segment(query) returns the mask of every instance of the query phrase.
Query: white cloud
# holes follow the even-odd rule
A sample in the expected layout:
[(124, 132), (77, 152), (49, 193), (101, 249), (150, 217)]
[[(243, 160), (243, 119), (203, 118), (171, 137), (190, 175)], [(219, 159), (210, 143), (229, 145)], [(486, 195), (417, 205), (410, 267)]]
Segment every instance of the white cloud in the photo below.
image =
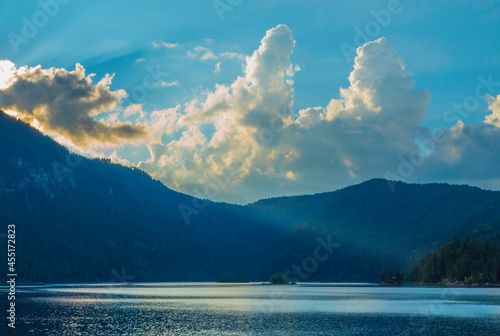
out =
[(246, 56), (239, 54), (235, 52), (223, 52), (217, 55), (210, 49), (202, 46), (198, 46), (187, 52), (188, 56), (192, 58), (197, 58), (204, 61), (212, 59), (214, 60), (223, 59), (234, 59), (245, 60)]
[(163, 87), (166, 87), (179, 86), (179, 81), (175, 81), (167, 82), (163, 81), (159, 84)]
[(486, 96), (487, 101), (489, 104), (489, 109), (490, 109), (492, 113), (486, 116), (485, 121), (486, 123), (494, 125), (497, 127), (500, 127), (500, 95), (499, 95), (495, 98), (489, 95)]
[(194, 48), (194, 49), (187, 52), (188, 56), (192, 57), (193, 58), (198, 58), (201, 60), (217, 59), (217, 57), (213, 52), (213, 51), (209, 49), (202, 46), (198, 46)]
[(9, 85), (9, 81), (13, 79), (16, 71), (14, 63), (8, 60), (0, 60), (0, 90), (7, 88)]
[(181, 44), (177, 43), (169, 43), (161, 41), (159, 42), (152, 42), (153, 49), (154, 48), (160, 48), (158, 47), (162, 46), (168, 49), (175, 48), (179, 46)]
[(176, 107), (167, 109), (154, 111), (149, 115), (148, 130), (152, 136), (154, 142), (160, 142), (162, 134), (166, 134), (168, 135), (180, 129), (180, 123), (181, 115), (180, 113), (181, 109), (181, 105), (177, 105)]
[(236, 59), (245, 60), (246, 56), (235, 52), (224, 52), (219, 55), (219, 58), (230, 59)]
[[(233, 191), (234, 183), (241, 183), (251, 175), (257, 173), (268, 176), (279, 175), (280, 180), (287, 181), (293, 179), (294, 171), (273, 173), (272, 164), (267, 167), (267, 159), (274, 160), (279, 159), (279, 152), (268, 152), (266, 146), (259, 143), (259, 138), (264, 137), (258, 132), (264, 127), (291, 123), (291, 107), (293, 100), (293, 90), (290, 84), (285, 81), (293, 76), (289, 57), (293, 49), (294, 42), (289, 28), (282, 25), (268, 31), (259, 49), (247, 59), (244, 76), (237, 79), (230, 86), (220, 85), (203, 100), (192, 101), (184, 107), (184, 117), (170, 122), (189, 128), (195, 125), (212, 125), (214, 131), (203, 142), (199, 141), (179, 154), (179, 143), (173, 141), (167, 144), (157, 144), (151, 147), (152, 159), (147, 162), (142, 162), (140, 166), (158, 176), (168, 185), (180, 185), (179, 189), (188, 192), (192, 192), (191, 188), (200, 184), (208, 183), (214, 178), (212, 174), (231, 174), (231, 188)], [(172, 159), (166, 160), (167, 152), (172, 155)], [(173, 143), (176, 151), (172, 153), (171, 144)], [(188, 163), (184, 164), (186, 158), (188, 158)], [(174, 160), (181, 157), (183, 160)]]
[(18, 112), (10, 110), (4, 110), (6, 111), (2, 111), (6, 114), (10, 116), (15, 117), (17, 118), (18, 114)]
[(145, 113), (141, 104), (132, 104), (127, 107), (123, 113), (124, 117), (128, 117), (139, 114), (140, 117), (144, 117), (145, 115)]
[(179, 43), (171, 43), (161, 42), (162, 45), (166, 48), (175, 48), (179, 46)]

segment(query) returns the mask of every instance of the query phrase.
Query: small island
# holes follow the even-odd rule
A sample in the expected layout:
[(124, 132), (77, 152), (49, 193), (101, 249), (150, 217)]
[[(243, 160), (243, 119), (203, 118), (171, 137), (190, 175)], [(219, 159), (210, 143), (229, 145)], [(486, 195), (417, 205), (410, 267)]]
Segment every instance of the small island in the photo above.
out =
[(383, 286), (400, 286), (404, 285), (405, 277), (403, 273), (399, 270), (395, 270), (397, 271), (395, 272), (390, 268), (389, 267), (386, 273), (381, 275), (381, 280), (380, 284)]
[(290, 284), (289, 279), (289, 278), (281, 273), (276, 273), (270, 277), (269, 283), (272, 285), (281, 285), (286, 284), (286, 285)]

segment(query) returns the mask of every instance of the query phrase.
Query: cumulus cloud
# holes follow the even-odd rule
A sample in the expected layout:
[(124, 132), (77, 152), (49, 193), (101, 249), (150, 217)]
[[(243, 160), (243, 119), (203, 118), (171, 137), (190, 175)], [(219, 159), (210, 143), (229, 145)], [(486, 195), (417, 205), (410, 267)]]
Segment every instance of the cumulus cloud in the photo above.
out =
[[(380, 176), (388, 166), (388, 162), (393, 158), (416, 149), (415, 139), (428, 133), (417, 124), (425, 118), (430, 95), (426, 90), (418, 91), (412, 89), (414, 85), (411, 75), (405, 68), (404, 63), (390, 42), (382, 38), (358, 48), (354, 68), (349, 77), (350, 87), (340, 89), (340, 99), (332, 99), (326, 108), (317, 107), (299, 111), (299, 117), (294, 124), (303, 136), (303, 143), (309, 143), (306, 147), (319, 148), (329, 155), (329, 162), (323, 162), (323, 167), (328, 167), (331, 171), (328, 175), (338, 175), (329, 182), (335, 184), (334, 180), (345, 180), (351, 178), (363, 179)], [(307, 154), (308, 160), (313, 159)]]
[(490, 95), (486, 96), (487, 101), (489, 104), (489, 109), (490, 109), (492, 113), (486, 116), (485, 121), (485, 122), (496, 126), (496, 127), (500, 127), (500, 95), (499, 95), (495, 98)]
[[(152, 155), (150, 161), (139, 163), (141, 167), (160, 178), (168, 185), (174, 186), (179, 185), (181, 190), (192, 193), (192, 188), (209, 182), (221, 175), (231, 175), (231, 186), (226, 186), (234, 192), (234, 185), (241, 184), (255, 174), (272, 176), (276, 174), (280, 180), (288, 180), (297, 178), (292, 171), (277, 171), (273, 164), (280, 159), (281, 148), (269, 152), (266, 144), (268, 140), (262, 130), (270, 127), (279, 128), (292, 123), (293, 83), (294, 68), (289, 59), (295, 43), (288, 27), (281, 25), (268, 31), (259, 48), (247, 58), (243, 77), (239, 77), (230, 85), (217, 85), (215, 90), (202, 99), (193, 101), (184, 106), (182, 118), (175, 120), (176, 126), (181, 128), (181, 139), (192, 139), (190, 148), (184, 148), (183, 152), (179, 152), (179, 143), (157, 144), (149, 147)], [(202, 132), (208, 125), (211, 131)], [(179, 158), (174, 160), (167, 158)]]
[[(309, 193), (330, 190), (375, 177), (392, 177), (413, 181), (438, 181), (452, 175), (456, 182), (460, 176), (468, 176), (466, 172), (470, 165), (481, 157), (487, 168), (477, 168), (477, 176), (492, 178), (497, 175), (492, 167), (498, 162), (494, 144), (498, 136), (499, 98), (488, 98), (492, 112), (482, 124), (464, 126), (463, 121), (446, 130), (441, 130), (440, 141), (435, 141), (436, 136), (431, 130), (418, 126), (426, 117), (431, 96), (427, 90), (415, 90), (413, 77), (391, 43), (385, 37), (358, 47), (353, 70), (349, 76), (349, 87), (339, 89), (338, 95), (325, 106), (317, 106), (293, 112), (293, 75), (301, 69), (289, 60), (295, 44), (290, 28), (280, 25), (268, 31), (255, 52), (245, 59), (244, 73), (230, 85), (218, 85), (204, 97), (192, 101), (163, 118), (163, 127), (167, 127), (171, 135), (178, 134), (178, 139), (149, 146), (151, 159), (138, 165), (162, 180), (166, 184), (184, 192), (217, 200), (244, 202), (275, 195)], [(397, 173), (403, 161), (411, 166), (412, 172)]]
[(9, 81), (9, 85), (0, 91), (0, 108), (17, 111), (17, 116), (37, 126), (47, 132), (62, 136), (77, 146), (84, 148), (105, 144), (117, 144), (121, 141), (132, 141), (146, 137), (146, 131), (143, 125), (117, 122), (109, 124), (96, 120), (95, 117), (103, 113), (114, 109), (127, 94), (122, 90), (110, 91), (112, 76), (107, 75), (96, 84), (91, 83), (93, 75), (86, 75), (84, 67), (77, 63), (75, 70), (71, 71), (53, 68), (49, 69), (43, 69), (39, 66), (33, 68), (23, 67), (12, 72), (12, 77)]
[(426, 180), (430, 179), (452, 183), (465, 183), (487, 188), (497, 189), (500, 183), (498, 168), (500, 164), (500, 149), (498, 145), (500, 141), (499, 106), (499, 97), (486, 96), (491, 114), (487, 115), (484, 122), (466, 125), (461, 119), (451, 128), (439, 131), (439, 137), (429, 137), (425, 146), (432, 149), (433, 154), (428, 157), (422, 167), (415, 167), (415, 180)]
[(158, 110), (154, 111), (149, 115), (148, 128), (149, 133), (151, 134), (155, 142), (161, 142), (161, 136), (164, 134), (169, 135), (181, 128), (180, 124), (181, 116), (180, 112), (181, 110), (181, 105), (177, 105), (176, 107), (162, 110)]

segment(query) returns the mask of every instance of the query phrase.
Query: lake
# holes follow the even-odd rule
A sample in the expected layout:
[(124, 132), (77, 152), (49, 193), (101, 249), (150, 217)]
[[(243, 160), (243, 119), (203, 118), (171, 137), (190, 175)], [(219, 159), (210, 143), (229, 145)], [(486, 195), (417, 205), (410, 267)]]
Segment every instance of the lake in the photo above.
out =
[[(152, 283), (147, 284), (107, 285), (59, 285), (17, 288), (17, 310), (16, 333), (6, 326), (6, 312), (2, 317), (2, 335), (193, 335), (385, 335), (500, 335), (500, 288), (383, 287), (366, 284), (302, 284), (286, 286), (274, 286), (254, 284), (236, 285), (205, 283)], [(7, 308), (6, 288), (2, 288), (2, 312)]]

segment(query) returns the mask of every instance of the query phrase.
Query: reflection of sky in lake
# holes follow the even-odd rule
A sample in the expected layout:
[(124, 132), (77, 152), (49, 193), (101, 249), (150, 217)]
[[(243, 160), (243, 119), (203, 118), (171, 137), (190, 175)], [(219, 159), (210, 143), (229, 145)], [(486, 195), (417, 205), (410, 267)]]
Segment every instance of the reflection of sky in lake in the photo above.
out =
[(269, 312), (312, 313), (387, 314), (396, 314), (468, 317), (478, 318), (500, 314), (500, 289), (492, 288), (427, 288), (410, 287), (398, 288), (382, 287), (314, 286), (300, 285), (296, 286), (218, 285), (155, 284), (125, 287), (113, 286), (81, 287), (73, 288), (69, 287), (45, 289), (46, 291), (73, 294), (69, 296), (48, 297), (43, 299), (78, 304), (106, 303), (111, 304), (117, 301), (121, 305), (147, 305), (153, 309), (195, 309)]
[[(133, 336), (146, 335), (252, 335), (265, 336), (276, 335), (299, 336), (333, 335), (338, 336), (361, 335), (377, 336), (398, 335), (455, 336), (468, 335), (483, 336), (500, 335), (500, 288), (418, 288), (414, 287), (394, 288), (371, 286), (338, 285), (334, 286), (317, 285), (277, 286), (262, 285), (170, 284), (88, 285), (43, 286), (19, 288), (17, 305), (19, 316), (16, 332), (20, 335), (85, 335), (94, 336), (127, 335)], [(0, 324), (0, 335), (9, 334), (9, 329), (4, 334), (4, 325)]]

